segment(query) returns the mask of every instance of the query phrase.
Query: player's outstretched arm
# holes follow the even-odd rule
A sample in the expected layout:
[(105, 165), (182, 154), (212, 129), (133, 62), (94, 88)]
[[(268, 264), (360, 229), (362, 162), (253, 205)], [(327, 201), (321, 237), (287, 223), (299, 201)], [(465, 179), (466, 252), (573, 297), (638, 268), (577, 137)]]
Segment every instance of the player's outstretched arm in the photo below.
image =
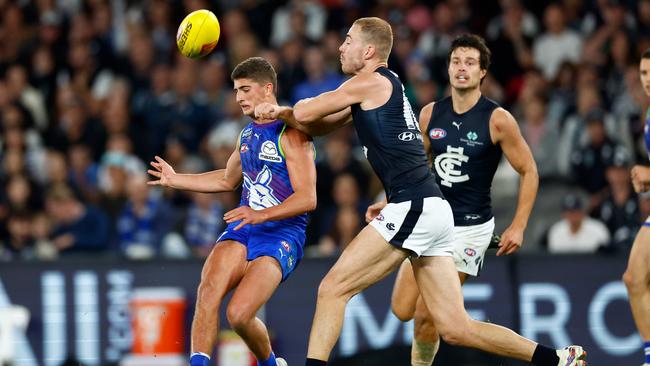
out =
[(149, 169), (147, 173), (159, 179), (146, 182), (150, 185), (158, 185), (177, 189), (208, 193), (231, 191), (235, 189), (240, 185), (242, 178), (242, 173), (240, 157), (238, 149), (235, 149), (228, 160), (226, 168), (198, 174), (182, 174), (176, 173), (172, 167), (163, 159), (158, 156), (150, 164), (155, 169)]
[(523, 137), (516, 121), (510, 113), (501, 107), (493, 112), (490, 122), (490, 129), (494, 143), (499, 143), (503, 152), (510, 164), (520, 176), (520, 182), (517, 208), (512, 223), (502, 234), (497, 255), (510, 254), (518, 250), (523, 243), (523, 234), (526, 227), (536, 198), (539, 182), (537, 167), (530, 149)]
[(247, 224), (257, 224), (269, 221), (275, 221), (293, 217), (314, 210), (317, 202), (316, 193), (316, 171), (314, 161), (314, 148), (310, 137), (299, 131), (288, 127), (283, 134), (280, 143), (285, 157), (290, 180), (294, 192), (279, 205), (256, 211), (247, 206), (241, 206), (225, 214), (224, 218), (227, 223), (235, 222), (241, 220), (240, 224), (234, 229), (237, 230)]
[[(371, 74), (364, 73), (355, 76), (345, 82), (335, 90), (323, 93), (313, 98), (304, 99), (297, 102), (293, 108), (293, 115), (299, 125), (315, 125), (332, 123), (345, 117), (350, 115), (351, 111), (350, 106), (363, 102), (366, 97), (366, 94), (371, 92), (375, 89), (377, 82), (376, 78)], [(342, 113), (336, 118), (332, 118), (336, 113)]]
[(351, 111), (349, 107), (330, 115), (326, 116), (316, 123), (304, 124), (300, 124), (295, 118), (292, 107), (280, 106), (269, 103), (262, 103), (256, 106), (255, 111), (256, 118), (269, 120), (278, 119), (282, 120), (289, 126), (311, 136), (320, 136), (325, 135), (352, 121), (351, 115)]

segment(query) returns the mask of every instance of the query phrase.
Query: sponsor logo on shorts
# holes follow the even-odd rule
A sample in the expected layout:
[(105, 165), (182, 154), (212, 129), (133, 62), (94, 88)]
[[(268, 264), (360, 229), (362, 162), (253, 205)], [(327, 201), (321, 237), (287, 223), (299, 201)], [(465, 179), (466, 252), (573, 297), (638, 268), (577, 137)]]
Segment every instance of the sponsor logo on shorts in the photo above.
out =
[(290, 252), (291, 250), (290, 244), (286, 241), (282, 240), (284, 241), (281, 241), (281, 244), (287, 252)]
[(294, 258), (293, 255), (290, 255), (287, 262), (287, 266), (290, 268), (293, 267), (294, 262)]
[(279, 249), (278, 247), (278, 250), (280, 254), (280, 259), (282, 259), (285, 255), (285, 254), (280, 247)]
[(375, 219), (378, 221), (384, 221), (384, 217), (381, 213), (377, 215)]
[(434, 128), (430, 131), (429, 136), (430, 138), (435, 140), (445, 138), (447, 134), (446, 130), (439, 128)]
[(393, 223), (386, 223), (386, 228), (390, 231), (394, 231), (395, 229), (395, 224)]
[(470, 248), (466, 248), (465, 247), (464, 252), (467, 256), (472, 257), (476, 255), (476, 251), (474, 249)]

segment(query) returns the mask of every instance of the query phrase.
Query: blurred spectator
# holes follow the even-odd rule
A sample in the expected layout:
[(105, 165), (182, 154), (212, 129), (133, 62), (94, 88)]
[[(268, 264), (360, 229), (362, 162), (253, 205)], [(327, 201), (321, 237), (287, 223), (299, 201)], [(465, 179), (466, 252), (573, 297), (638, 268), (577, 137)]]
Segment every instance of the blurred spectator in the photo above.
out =
[(304, 59), (304, 67), (307, 77), (304, 81), (296, 85), (293, 91), (291, 102), (294, 104), (302, 99), (314, 97), (324, 92), (330, 91), (338, 88), (344, 79), (340, 74), (327, 71), (325, 63), (323, 51), (320, 47), (313, 46), (308, 48), (305, 52)]
[(309, 255), (315, 257), (327, 257), (338, 256), (360, 231), (363, 227), (363, 222), (356, 207), (348, 206), (342, 206), (337, 212), (335, 216), (333, 225), (330, 232), (320, 238), (318, 245), (309, 250)]
[(8, 211), (14, 211), (31, 212), (42, 208), (42, 198), (37, 186), (28, 180), (27, 176), (21, 175), (15, 175), (10, 177), (6, 183), (6, 199)]
[(196, 67), (188, 64), (174, 70), (173, 83), (174, 99), (170, 106), (169, 112), (170, 126), (169, 134), (180, 140), (188, 150), (194, 152), (198, 148), (201, 137), (207, 132), (209, 125), (207, 118), (207, 108), (204, 102), (199, 98), (197, 93), (198, 81), (198, 71)]
[(637, 32), (639, 36), (646, 38), (650, 37), (650, 0), (638, 0), (637, 3), (636, 16), (637, 14), (637, 25), (638, 27)]
[[(70, 84), (83, 101), (84, 106), (88, 109), (90, 116), (97, 116), (102, 108), (102, 102), (107, 95), (111, 88), (113, 80), (113, 74), (108, 69), (99, 67), (98, 56), (99, 50), (93, 48), (89, 41), (79, 40), (71, 44), (68, 52), (67, 61), (70, 67), (58, 74), (58, 80), (59, 84)], [(80, 19), (81, 15), (77, 15), (76, 19)]]
[(49, 190), (46, 197), (46, 208), (54, 223), (54, 227), (52, 235), (52, 241), (58, 252), (62, 254), (79, 253), (94, 253), (106, 251), (110, 233), (109, 220), (103, 212), (92, 206), (87, 205), (77, 199), (70, 188), (64, 185), (56, 185)]
[(17, 211), (9, 216), (8, 223), (8, 235), (7, 239), (0, 242), (0, 261), (7, 261), (16, 259), (29, 260), (35, 258), (34, 246), (34, 242), (31, 236), (30, 222), (31, 218), (29, 214), (26, 212)]
[(502, 85), (508, 87), (510, 83), (517, 83), (516, 79), (522, 75), (523, 71), (533, 66), (533, 60), (531, 48), (533, 40), (539, 32), (539, 26), (535, 17), (523, 7), (519, 0), (499, 0), (502, 11), (501, 14), (490, 21), (486, 30), (487, 38), (493, 57), (490, 71)]
[(564, 61), (578, 62), (581, 58), (582, 40), (579, 34), (572, 30), (566, 27), (566, 20), (560, 4), (552, 3), (546, 7), (544, 14), (544, 24), (547, 31), (535, 40), (533, 48), (533, 55), (536, 66), (543, 70), (544, 75), (548, 81), (555, 78), (560, 65)]
[(612, 236), (612, 249), (627, 250), (631, 247), (641, 223), (639, 219), (640, 213), (638, 199), (632, 187), (630, 176), (630, 171), (631, 163), (629, 154), (626, 150), (618, 149), (607, 163), (606, 174), (607, 181), (609, 185), (608, 191), (601, 205), (596, 211), (596, 216), (607, 225), (608, 229)]
[(339, 230), (339, 228), (335, 229), (337, 222), (337, 218), (341, 210), (347, 207), (355, 209), (359, 220), (363, 219), (365, 212), (370, 203), (368, 199), (362, 196), (356, 178), (351, 173), (344, 173), (336, 175), (333, 184), (331, 193), (333, 200), (331, 205), (321, 207), (314, 216), (318, 215), (319, 220), (318, 235), (319, 239), (331, 233), (335, 230)]
[(325, 142), (323, 155), (322, 153), (317, 163), (317, 174), (319, 178), (317, 181), (317, 192), (319, 200), (318, 208), (332, 205), (334, 202), (332, 194), (335, 178), (342, 174), (349, 174), (354, 177), (361, 192), (368, 192), (369, 179), (366, 168), (353, 156), (350, 140), (350, 131), (345, 128), (338, 130), (329, 136)]
[(576, 92), (577, 68), (575, 64), (566, 61), (561, 64), (557, 74), (551, 85), (551, 89), (548, 94), (548, 118), (558, 122), (558, 129), (563, 126), (564, 122), (568, 116), (576, 107)]
[(36, 255), (38, 259), (45, 260), (57, 259), (58, 254), (57, 250), (51, 238), (52, 228), (52, 221), (45, 212), (40, 211), (32, 216), (31, 226), (30, 228), (35, 244)]
[(44, 131), (48, 125), (48, 120), (47, 111), (45, 107), (45, 102), (41, 93), (29, 84), (27, 69), (21, 65), (12, 65), (7, 71), (6, 77), (7, 81), (7, 85), (12, 94), (16, 95), (21, 104), (28, 110), (38, 130)]
[(67, 158), (70, 163), (68, 174), (68, 179), (72, 187), (75, 191), (79, 192), (84, 201), (97, 204), (100, 200), (99, 181), (98, 183), (99, 168), (98, 164), (94, 162), (91, 150), (89, 146), (84, 144), (74, 144), (68, 150), (68, 154)]
[(279, 90), (279, 101), (290, 101), (293, 88), (299, 83), (306, 78), (306, 73), (302, 66), (302, 49), (303, 45), (299, 40), (293, 39), (284, 43), (281, 47), (281, 56), (283, 60), (280, 70), (277, 70), (278, 83), (281, 87)]
[(111, 136), (107, 144), (107, 149), (100, 160), (98, 181), (99, 187), (102, 193), (102, 199), (100, 205), (109, 216), (114, 220), (122, 210), (126, 200), (126, 187), (129, 177), (133, 175), (142, 175), (145, 171), (145, 167), (144, 163), (131, 153), (131, 145), (130, 141), (125, 135), (117, 135)]
[(625, 52), (629, 50), (628, 46), (617, 51), (613, 46), (622, 47), (615, 39), (621, 32), (624, 37), (627, 32), (632, 30), (633, 24), (633, 19), (628, 17), (625, 7), (620, 0), (606, 0), (598, 2), (598, 8), (603, 23), (593, 32), (591, 32), (584, 45), (583, 56), (584, 60), (599, 66), (605, 66), (609, 54), (620, 52)]
[(538, 167), (538, 172), (540, 179), (557, 177), (558, 172), (556, 151), (555, 147), (559, 138), (559, 130), (557, 121), (551, 120), (548, 115), (546, 103), (542, 97), (536, 96), (524, 103), (523, 117), (521, 120), (521, 131), (524, 138), (530, 147)]
[(192, 202), (187, 211), (187, 216), (185, 220), (184, 231), (185, 239), (195, 257), (204, 258), (209, 254), (221, 233), (224, 226), (223, 215), (225, 211), (221, 203), (211, 194), (191, 192)]
[(148, 30), (153, 41), (155, 52), (155, 59), (165, 61), (169, 58), (170, 53), (175, 47), (175, 36), (176, 28), (172, 23), (172, 2), (164, 0), (153, 0), (146, 3), (145, 15), (148, 25)]
[(200, 72), (201, 74), (200, 82), (201, 90), (201, 97), (209, 110), (208, 124), (213, 126), (219, 123), (224, 117), (224, 111), (226, 100), (232, 98), (232, 92), (230, 86), (227, 82), (228, 81), (226, 66), (223, 60), (219, 58), (210, 58), (202, 67)]
[(62, 184), (67, 186), (69, 183), (68, 163), (64, 154), (55, 150), (51, 150), (47, 152), (46, 168), (47, 166), (45, 180), (43, 186), (53, 186)]
[(454, 24), (453, 19), (453, 12), (450, 6), (447, 2), (440, 2), (433, 7), (433, 21), (429, 27), (421, 33), (417, 42), (417, 49), (429, 62), (429, 66), (430, 74), (434, 80), (440, 84), (446, 83), (448, 77), (447, 66), (447, 58), (455, 32), (453, 28)]
[(278, 47), (291, 39), (295, 39), (306, 38), (310, 40), (320, 40), (324, 32), (327, 18), (327, 14), (320, 3), (314, 0), (290, 0), (287, 5), (279, 8), (275, 11), (273, 15), (271, 37), (271, 45)]
[(217, 169), (225, 168), (228, 159), (237, 146), (238, 137), (244, 126), (244, 118), (242, 114), (241, 109), (234, 98), (229, 98), (226, 102), (226, 118), (222, 121), (218, 123), (216, 127), (212, 129), (206, 138), (206, 145), (212, 165)]
[(594, 253), (600, 248), (609, 244), (610, 236), (606, 226), (601, 222), (586, 215), (585, 208), (581, 198), (575, 194), (568, 194), (564, 199), (562, 203), (563, 219), (551, 226), (548, 236), (548, 251), (554, 254), (583, 253)]
[(166, 202), (152, 193), (143, 175), (132, 175), (127, 182), (127, 188), (128, 200), (117, 221), (117, 230), (120, 252), (128, 258), (133, 259), (148, 259), (160, 254), (162, 247), (162, 241), (165, 234), (171, 229), (173, 221), (171, 214), (173, 212)]
[(607, 188), (607, 181), (605, 175), (606, 162), (610, 161), (614, 153), (617, 149), (626, 149), (608, 136), (605, 131), (604, 120), (605, 116), (603, 110), (595, 109), (588, 114), (585, 120), (587, 133), (589, 139), (587, 144), (576, 149), (571, 155), (571, 163), (573, 176), (580, 187), (586, 190), (590, 195), (590, 201), (588, 207), (588, 212), (592, 211), (601, 203)]

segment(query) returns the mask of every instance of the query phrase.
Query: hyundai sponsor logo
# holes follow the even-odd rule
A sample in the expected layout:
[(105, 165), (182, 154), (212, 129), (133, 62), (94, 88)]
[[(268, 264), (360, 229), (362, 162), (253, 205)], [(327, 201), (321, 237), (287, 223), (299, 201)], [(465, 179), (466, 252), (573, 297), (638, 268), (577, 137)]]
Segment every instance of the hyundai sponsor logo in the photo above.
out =
[(416, 137), (415, 133), (408, 131), (406, 131), (399, 134), (398, 137), (401, 141), (411, 141), (415, 139)]

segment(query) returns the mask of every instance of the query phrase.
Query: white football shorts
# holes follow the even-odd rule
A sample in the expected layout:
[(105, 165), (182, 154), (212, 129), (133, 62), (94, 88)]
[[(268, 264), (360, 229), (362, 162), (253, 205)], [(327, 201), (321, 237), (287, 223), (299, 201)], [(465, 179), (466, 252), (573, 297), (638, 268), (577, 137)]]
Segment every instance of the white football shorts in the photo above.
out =
[(425, 197), (427, 198), (396, 203), (388, 203), (380, 213), (370, 223), (388, 243), (399, 248), (408, 250), (416, 256), (453, 256), (454, 251), (453, 246), (454, 224), (452, 211), (448, 202), (440, 197)]
[(456, 226), (454, 229), (454, 240), (453, 244), (454, 252), (454, 261), (458, 271), (474, 276), (478, 276), (483, 264), (486, 252), (489, 246), (494, 231), (495, 223), (494, 217), (482, 224), (469, 226)]

